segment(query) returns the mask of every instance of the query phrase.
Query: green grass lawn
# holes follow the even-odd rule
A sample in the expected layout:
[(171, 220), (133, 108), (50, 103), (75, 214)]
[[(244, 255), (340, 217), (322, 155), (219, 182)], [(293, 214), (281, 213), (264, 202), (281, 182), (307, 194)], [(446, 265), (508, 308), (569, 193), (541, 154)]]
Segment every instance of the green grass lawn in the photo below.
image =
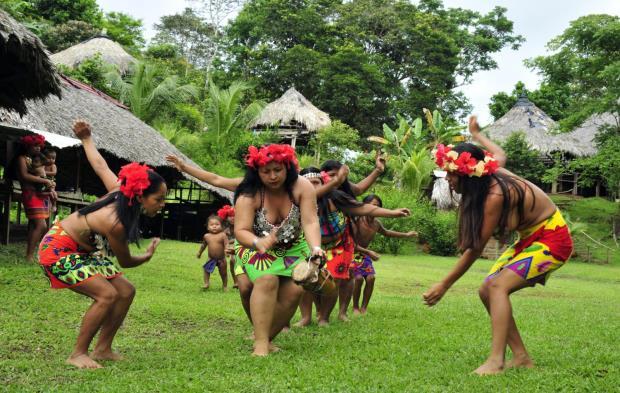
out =
[(572, 262), (554, 274), (547, 288), (527, 289), (513, 296), (515, 316), (527, 346), (538, 367), (532, 370), (512, 370), (494, 378), (469, 375), (487, 356), (490, 344), (490, 323), (477, 297), (477, 288), (492, 262), (480, 260), (434, 309), (426, 308), (421, 301), (421, 292), (446, 273), (456, 259), (423, 255), (386, 257), (376, 264), (378, 275), (376, 292), (367, 316), (319, 329), (316, 325), (279, 336), (276, 343), (284, 350), (265, 359), (251, 358), (251, 342), (243, 338), (252, 331), (241, 308), (237, 292), (221, 293), (219, 276), (214, 276), (212, 290), (201, 292), (201, 262), (194, 257), (199, 245), (165, 240), (152, 261), (144, 266), (125, 272), (138, 289), (135, 303), (116, 341), (116, 348), (126, 356), (126, 361), (105, 364), (105, 369), (90, 371), (75, 370), (65, 365), (64, 360), (71, 351), (81, 318), (90, 301), (67, 290), (51, 291), (37, 266), (22, 262), (16, 255), (22, 252), (23, 244), (0, 248), (0, 391), (119, 392), (279, 392), (297, 391), (318, 392), (495, 392), (499, 391), (602, 392), (616, 391), (620, 385), (620, 356), (618, 345), (620, 326), (620, 267), (616, 265), (594, 265)]

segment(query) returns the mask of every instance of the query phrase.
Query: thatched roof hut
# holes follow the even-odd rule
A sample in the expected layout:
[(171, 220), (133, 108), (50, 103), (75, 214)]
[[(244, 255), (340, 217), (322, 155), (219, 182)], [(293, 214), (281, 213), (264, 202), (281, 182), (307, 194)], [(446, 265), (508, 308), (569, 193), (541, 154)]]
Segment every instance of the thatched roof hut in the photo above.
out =
[(596, 153), (595, 143), (594, 139), (600, 128), (606, 126), (620, 127), (620, 118), (617, 117), (610, 113), (604, 113), (602, 114), (596, 114), (591, 116), (578, 127), (571, 131), (571, 135), (580, 140), (585, 141), (592, 146), (592, 151), (587, 155), (592, 155)]
[(331, 124), (330, 116), (316, 107), (292, 86), (279, 98), (266, 106), (251, 127), (255, 129), (276, 128), (277, 133), (284, 139), (290, 139), (294, 147), (297, 138), (303, 138), (316, 131)]
[[(165, 158), (166, 154), (174, 154), (182, 157), (189, 162), (194, 164), (157, 131), (133, 115), (126, 107), (92, 87), (62, 76), (62, 100), (52, 97), (45, 102), (27, 101), (28, 114), (21, 118), (10, 112), (0, 111), (0, 129), (3, 123), (12, 126), (43, 130), (73, 138), (72, 125), (75, 119), (85, 119), (93, 126), (95, 142), (114, 172), (118, 171), (120, 167), (130, 161), (143, 162), (155, 168), (171, 185), (181, 179), (180, 174), (166, 163)], [(80, 187), (86, 193), (98, 195), (104, 192), (102, 184), (87, 165), (82, 174)], [(64, 163), (75, 171), (59, 171), (59, 184), (63, 183), (74, 184), (77, 169), (75, 162)], [(214, 192), (220, 196), (230, 199), (232, 193), (195, 180), (187, 175), (188, 179), (194, 180), (204, 188)], [(73, 154), (60, 154), (58, 160), (60, 166), (65, 155), (70, 162), (75, 160)]]
[(528, 143), (533, 149), (544, 155), (554, 152), (566, 152), (578, 157), (592, 155), (597, 151), (593, 141), (581, 138), (573, 132), (567, 133), (558, 133), (558, 126), (555, 121), (530, 101), (525, 95), (521, 95), (514, 106), (503, 116), (485, 129), (491, 138), (500, 142), (505, 142), (514, 132), (523, 132)]
[(124, 50), (122, 46), (106, 36), (97, 36), (54, 54), (50, 56), (55, 65), (61, 64), (71, 68), (78, 66), (82, 62), (99, 54), (103, 62), (115, 65), (119, 70), (123, 74), (127, 72), (131, 64), (137, 60)]
[(44, 47), (39, 38), (13, 19), (4, 11), (0, 9), (0, 107), (14, 110), (23, 115), (26, 111), (25, 99), (44, 98), (50, 94), (60, 95), (60, 83), (55, 69), (48, 56)]

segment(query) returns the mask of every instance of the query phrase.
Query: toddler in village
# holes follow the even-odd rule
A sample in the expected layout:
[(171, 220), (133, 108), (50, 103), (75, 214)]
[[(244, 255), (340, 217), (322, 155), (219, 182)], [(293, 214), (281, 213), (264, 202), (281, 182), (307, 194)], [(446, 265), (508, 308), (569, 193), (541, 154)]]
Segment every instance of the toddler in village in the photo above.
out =
[(209, 256), (207, 262), (203, 265), (204, 275), (204, 290), (210, 288), (210, 276), (217, 265), (222, 280), (224, 292), (228, 290), (227, 283), (227, 275), (226, 252), (229, 242), (228, 237), (223, 227), (223, 223), (220, 217), (216, 215), (213, 215), (208, 218), (207, 225), (208, 232), (203, 236), (203, 242), (197, 255), (197, 258), (200, 259), (206, 247)]

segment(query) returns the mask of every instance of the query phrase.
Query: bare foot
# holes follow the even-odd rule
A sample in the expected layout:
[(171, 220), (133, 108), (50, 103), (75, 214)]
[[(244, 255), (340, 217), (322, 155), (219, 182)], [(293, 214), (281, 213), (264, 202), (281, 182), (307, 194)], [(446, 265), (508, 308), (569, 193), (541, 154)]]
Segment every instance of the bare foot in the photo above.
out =
[(204, 290), (208, 290), (210, 286), (209, 284), (205, 284), (202, 288)]
[(350, 322), (350, 320), (347, 316), (346, 314), (339, 314), (338, 317), (339, 320), (343, 322)]
[(504, 370), (503, 364), (498, 362), (488, 360), (475, 370), (472, 372), (480, 376), (489, 375), (501, 374)]
[(529, 356), (525, 355), (526, 356), (518, 356), (513, 358), (512, 360), (508, 361), (504, 368), (506, 369), (511, 368), (534, 368), (534, 363)]
[(329, 321), (325, 320), (319, 320), (318, 322), (318, 326), (320, 327), (324, 327), (329, 325)]
[(229, 290), (228, 287), (223, 287), (223, 291), (226, 292), (230, 291)]
[(117, 353), (110, 350), (108, 351), (93, 351), (90, 356), (91, 359), (96, 360), (100, 360), (119, 361), (124, 359), (124, 357), (118, 353)]
[(74, 366), (80, 369), (94, 369), (103, 368), (103, 366), (98, 363), (85, 354), (74, 356), (70, 356), (66, 361), (66, 363)]
[(354, 316), (358, 316), (361, 315), (361, 311), (359, 309), (355, 308), (353, 310), (353, 314)]
[(282, 349), (277, 346), (276, 346), (272, 343), (270, 343), (269, 346), (269, 352), (272, 353), (278, 352)]
[(311, 324), (311, 320), (306, 320), (302, 319), (293, 325), (293, 327), (296, 327), (301, 328), (309, 326)]
[(250, 340), (254, 341), (255, 337), (254, 332), (251, 333), (251, 334), (245, 337), (246, 340)]
[(365, 308), (361, 308), (360, 311), (361, 314), (364, 315), (367, 313), (367, 309)]
[(289, 326), (285, 326), (285, 328), (284, 326), (280, 332), (281, 333), (288, 333), (290, 332), (290, 328)]
[(255, 343), (254, 346), (254, 350), (252, 354), (252, 356), (261, 357), (269, 356), (271, 344), (269, 343), (265, 344), (259, 343)]

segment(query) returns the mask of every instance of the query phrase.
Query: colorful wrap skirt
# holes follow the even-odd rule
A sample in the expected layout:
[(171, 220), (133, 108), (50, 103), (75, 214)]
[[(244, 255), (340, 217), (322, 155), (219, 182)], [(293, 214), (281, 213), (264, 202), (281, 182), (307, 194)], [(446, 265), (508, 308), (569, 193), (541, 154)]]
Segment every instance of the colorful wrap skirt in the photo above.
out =
[(353, 264), (354, 265), (353, 270), (353, 274), (355, 278), (361, 277), (365, 278), (371, 275), (375, 275), (375, 271), (372, 259), (368, 255), (361, 253), (356, 253)]
[(310, 254), (310, 250), (305, 240), (305, 238), (302, 233), (295, 242), (285, 247), (278, 245), (262, 253), (252, 249), (241, 246), (238, 242), (235, 242), (235, 275), (238, 275), (239, 268), (243, 269), (243, 273), (246, 273), (253, 283), (257, 278), (266, 275), (274, 275), (278, 276), (291, 277), (294, 267), (300, 262), (306, 259)]
[(28, 219), (45, 219), (49, 218), (50, 212), (50, 201), (49, 196), (33, 190), (22, 190), (22, 203), (24, 207), (25, 213)]
[(532, 227), (519, 232), (519, 239), (504, 252), (492, 267), (486, 279), (489, 280), (498, 274), (504, 269), (510, 269), (532, 285), (539, 284), (544, 285), (550, 274), (565, 264), (571, 256), (573, 249), (573, 242), (568, 227), (558, 209), (553, 215), (546, 220)]
[(354, 267), (353, 261), (354, 259), (354, 250), (355, 246), (353, 240), (348, 227), (339, 238), (333, 242), (323, 245), (326, 256), (326, 268), (335, 279), (342, 279), (346, 280), (350, 278), (349, 269)]
[(54, 224), (44, 237), (39, 246), (39, 262), (44, 274), (49, 280), (52, 288), (57, 289), (75, 287), (98, 275), (110, 280), (122, 274), (121, 270), (108, 258), (97, 253), (84, 251), (74, 239), (63, 230), (60, 224)]

